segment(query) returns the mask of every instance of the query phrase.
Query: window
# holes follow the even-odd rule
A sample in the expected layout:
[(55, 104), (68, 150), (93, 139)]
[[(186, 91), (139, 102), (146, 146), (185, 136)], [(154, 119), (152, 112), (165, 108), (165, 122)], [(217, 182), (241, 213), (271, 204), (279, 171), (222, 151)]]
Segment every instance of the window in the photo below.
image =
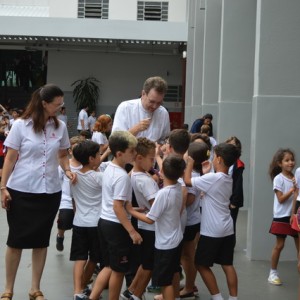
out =
[(109, 4), (109, 0), (78, 0), (78, 18), (91, 18), (108, 19)]
[(168, 2), (163, 2), (143, 1), (138, 1), (137, 18), (137, 20), (158, 21), (168, 21)]
[(164, 98), (164, 102), (181, 102), (182, 100), (182, 86), (180, 85), (169, 85), (166, 93)]

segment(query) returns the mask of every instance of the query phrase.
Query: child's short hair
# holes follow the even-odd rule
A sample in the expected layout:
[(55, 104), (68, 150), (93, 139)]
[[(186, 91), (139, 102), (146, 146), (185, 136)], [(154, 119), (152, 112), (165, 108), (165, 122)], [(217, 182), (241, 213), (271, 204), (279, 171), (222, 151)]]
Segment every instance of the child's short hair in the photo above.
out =
[(201, 126), (200, 131), (201, 134), (205, 134), (209, 135), (209, 134), (211, 130), (210, 126), (205, 124)]
[(91, 139), (91, 137), (92, 137), (90, 132), (87, 130), (84, 130), (80, 131), (80, 136), (85, 137), (87, 139)]
[(187, 150), (189, 146), (190, 140), (190, 134), (184, 129), (176, 129), (172, 130), (169, 136), (169, 143), (176, 153), (181, 154), (183, 155)]
[(124, 152), (129, 148), (134, 147), (132, 148), (136, 147), (137, 143), (137, 138), (134, 136), (128, 131), (115, 131), (110, 135), (109, 140), (109, 147), (113, 156), (115, 156), (118, 151)]
[(224, 161), (224, 164), (228, 167), (229, 167), (234, 164), (234, 163), (240, 156), (240, 152), (238, 148), (234, 145), (225, 143), (220, 143), (214, 147), (214, 149), (216, 156), (220, 156)]
[(204, 143), (206, 143), (210, 151), (212, 149), (212, 145), (210, 141), (210, 138), (206, 135), (199, 133), (195, 133), (191, 135), (191, 142), (193, 142), (197, 140), (197, 139), (201, 139)]
[(201, 174), (202, 174), (202, 163), (207, 160), (208, 160), (210, 156), (210, 152), (208, 147), (206, 143), (192, 142), (189, 146), (188, 151), (188, 155), (193, 158), (194, 162), (194, 170), (195, 170)]
[(82, 137), (78, 136), (74, 136), (70, 138), (70, 145), (72, 146), (76, 144), (77, 144), (82, 141)]
[(77, 161), (79, 161), (83, 166), (89, 164), (89, 159), (90, 157), (94, 157), (94, 159), (100, 150), (100, 145), (97, 143), (89, 140), (85, 140), (80, 142), (79, 142), (73, 150), (73, 155)]
[(174, 154), (170, 154), (163, 160), (162, 167), (163, 173), (166, 178), (170, 180), (178, 180), (183, 175), (186, 165), (184, 159), (182, 158), (178, 155)]
[(233, 143), (240, 151), (241, 153), (242, 149), (242, 145), (240, 140), (235, 136), (232, 136), (228, 138), (225, 142), (226, 143)]
[(136, 140), (138, 141), (136, 148), (137, 155), (138, 154), (144, 156), (144, 157), (147, 156), (150, 151), (156, 148), (156, 146), (154, 142), (144, 137), (140, 137)]

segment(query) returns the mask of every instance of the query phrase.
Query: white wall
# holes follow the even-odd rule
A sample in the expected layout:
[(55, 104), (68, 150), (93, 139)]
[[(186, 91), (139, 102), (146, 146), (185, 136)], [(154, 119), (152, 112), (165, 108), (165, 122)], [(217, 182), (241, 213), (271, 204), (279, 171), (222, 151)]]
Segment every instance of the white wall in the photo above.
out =
[(77, 18), (78, 5), (78, 1), (76, 0), (62, 0), (64, 1), (58, 0), (49, 0), (49, 16), (52, 17), (74, 18)]
[(89, 76), (95, 76), (101, 83), (101, 89), (100, 100), (97, 113), (112, 113), (121, 101), (138, 97), (141, 92), (143, 84), (146, 78), (157, 75), (161, 76), (171, 85), (178, 85), (182, 83), (181, 72), (181, 60), (179, 56), (161, 56), (134, 54), (118, 54), (108, 53), (86, 52), (49, 51), (48, 66), (48, 81), (57, 84), (65, 91), (72, 91), (71, 83), (79, 79)]

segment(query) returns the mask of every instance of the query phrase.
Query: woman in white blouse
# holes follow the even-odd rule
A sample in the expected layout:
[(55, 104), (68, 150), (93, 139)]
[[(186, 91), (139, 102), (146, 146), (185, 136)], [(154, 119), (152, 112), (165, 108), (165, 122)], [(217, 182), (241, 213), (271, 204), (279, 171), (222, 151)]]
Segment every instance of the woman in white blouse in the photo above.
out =
[(4, 164), (1, 183), (1, 202), (2, 208), (6, 209), (9, 228), (6, 255), (6, 280), (5, 291), (0, 300), (12, 300), (15, 280), (23, 249), (32, 249), (32, 284), (29, 293), (29, 300), (44, 300), (43, 294), (40, 290), (40, 283), (46, 259), (52, 225), (59, 207), (61, 195), (61, 189), (58, 173), (59, 163), (72, 182), (76, 181), (76, 176), (70, 170), (67, 152), (69, 145), (69, 139), (66, 125), (55, 117), (57, 113), (63, 105), (63, 92), (58, 86), (48, 84), (35, 91), (22, 117), (15, 121), (4, 143), (7, 148), (7, 153)]

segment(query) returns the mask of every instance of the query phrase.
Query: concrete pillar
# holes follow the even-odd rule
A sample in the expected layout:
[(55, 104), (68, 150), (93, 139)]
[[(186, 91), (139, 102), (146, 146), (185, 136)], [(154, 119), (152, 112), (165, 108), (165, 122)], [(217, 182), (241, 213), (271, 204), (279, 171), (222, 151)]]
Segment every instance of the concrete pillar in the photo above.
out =
[(249, 198), (250, 142), (253, 88), (254, 59), (255, 45), (255, 27), (256, 1), (250, 0), (222, 0), (221, 48), (220, 55), (219, 99), (218, 132), (218, 141), (221, 142), (234, 135), (240, 139), (242, 144), (242, 155), (241, 159), (245, 162), (244, 181), (244, 194), (245, 200), (244, 207), (248, 207)]
[(203, 47), (204, 29), (204, 25), (205, 1), (195, 0), (187, 0), (189, 18), (188, 19), (188, 42), (187, 47), (186, 70), (186, 86), (185, 109), (185, 123), (191, 125), (193, 121), (197, 118), (201, 117), (202, 113), (202, 84), (203, 62)]
[[(251, 155), (250, 194), (250, 203), (248, 225), (248, 236), (247, 255), (252, 259), (256, 260), (265, 259), (269, 260), (271, 256), (271, 251), (276, 238), (268, 233), (272, 219), (273, 199), (272, 183), (268, 175), (268, 167), (275, 152), (280, 148), (290, 147), (296, 154), (296, 165), (300, 166), (300, 146), (299, 139), (300, 120), (299, 116), (300, 106), (300, 20), (299, 16), (300, 6), (300, 0), (290, 0), (286, 1), (276, 0), (258, 0), (257, 5), (255, 62), (254, 91), (252, 110)], [(295, 247), (292, 239), (288, 238), (284, 249), (279, 260), (292, 260), (296, 259)]]

